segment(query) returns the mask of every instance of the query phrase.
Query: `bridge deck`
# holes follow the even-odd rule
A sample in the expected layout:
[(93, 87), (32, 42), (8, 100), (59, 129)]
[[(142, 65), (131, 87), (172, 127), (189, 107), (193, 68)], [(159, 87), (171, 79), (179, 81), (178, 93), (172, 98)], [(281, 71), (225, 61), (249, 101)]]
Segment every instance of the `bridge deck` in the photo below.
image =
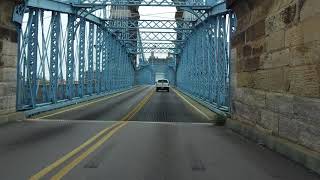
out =
[[(241, 138), (223, 127), (213, 126), (206, 116), (202, 114), (188, 103), (183, 100), (173, 91), (155, 93), (153, 87), (140, 87), (109, 99), (105, 98), (99, 101), (66, 108), (40, 115), (26, 122), (14, 123), (0, 127), (0, 159), (1, 179), (25, 179), (33, 175), (34, 177), (74, 179), (147, 180), (235, 180), (269, 180), (274, 179), (297, 180), (305, 179), (312, 180), (320, 179), (318, 176), (308, 171), (299, 165), (267, 149)], [(92, 142), (85, 143), (89, 138)]]

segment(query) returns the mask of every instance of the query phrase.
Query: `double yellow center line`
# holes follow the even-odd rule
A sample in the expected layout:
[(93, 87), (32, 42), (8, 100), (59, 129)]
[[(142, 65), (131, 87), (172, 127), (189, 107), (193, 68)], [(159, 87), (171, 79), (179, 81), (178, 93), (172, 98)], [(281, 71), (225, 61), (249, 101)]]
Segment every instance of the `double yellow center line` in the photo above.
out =
[[(30, 177), (30, 180), (36, 180), (40, 179), (45, 176), (49, 173), (57, 168), (68, 160), (73, 159), (73, 160), (60, 169), (56, 174), (51, 177), (51, 180), (59, 180), (62, 178), (82, 161), (101, 146), (109, 139), (118, 131), (123, 127), (128, 124), (128, 120), (129, 122), (144, 106), (151, 98), (154, 93), (153, 89), (140, 103), (125, 116), (118, 122), (114, 124), (110, 127), (104, 129), (94, 136), (89, 139), (81, 145), (75, 149), (45, 168), (40, 171), (34, 175)], [(85, 151), (81, 153), (86, 147), (89, 147)], [(81, 154), (76, 157), (74, 157), (78, 154)]]

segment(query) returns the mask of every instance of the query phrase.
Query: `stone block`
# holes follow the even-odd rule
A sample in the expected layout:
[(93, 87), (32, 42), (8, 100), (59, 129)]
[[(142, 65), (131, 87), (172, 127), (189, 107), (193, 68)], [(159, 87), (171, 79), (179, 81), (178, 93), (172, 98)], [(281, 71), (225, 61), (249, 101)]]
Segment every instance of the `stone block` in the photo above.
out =
[(295, 3), (293, 3), (283, 9), (280, 13), (281, 19), (286, 25), (288, 25), (294, 22), (295, 19), (297, 15), (297, 4)]
[(12, 23), (12, 14), (15, 4), (15, 2), (13, 1), (0, 1), (0, 13), (1, 11), (0, 18), (0, 25), (10, 26), (10, 27), (14, 28), (13, 24)]
[(0, 40), (0, 54), (10, 56), (17, 56), (18, 52), (17, 45), (18, 44), (14, 42), (10, 42), (6, 40)]
[(301, 120), (301, 122), (314, 126), (319, 127), (320, 129), (320, 99), (316, 98), (295, 97), (294, 97), (294, 99), (293, 110), (296, 118), (300, 120)]
[(320, 39), (320, 22), (319, 24), (320, 15), (316, 16), (315, 16), (308, 18), (301, 22), (301, 26), (303, 30), (303, 33), (304, 43), (308, 43), (314, 41), (319, 41)]
[(7, 114), (12, 113), (16, 111), (15, 107), (16, 103), (16, 96), (14, 95), (10, 96), (1, 96), (0, 99), (0, 114)]
[[(248, 27), (250, 24), (250, 13), (246, 13), (248, 14), (243, 14), (243, 15), (239, 17), (237, 13), (238, 20), (237, 18), (237, 32), (242, 32), (247, 31), (245, 30), (249, 28)], [(244, 34), (245, 36), (247, 35), (245, 34)]]
[(265, 55), (264, 58), (261, 58), (261, 63), (260, 65), (262, 69), (278, 68), (281, 67), (288, 66), (290, 63), (290, 50), (288, 49), (284, 49), (280, 51), (276, 51)]
[(256, 1), (254, 7), (253, 9), (252, 7), (251, 13), (251, 17), (250, 22), (253, 23), (259, 22), (260, 20), (265, 19), (269, 12), (269, 10), (272, 5), (273, 4), (269, 2), (271, 1)]
[(15, 95), (16, 93), (16, 84), (15, 82), (7, 83), (0, 82), (0, 96), (2, 96)]
[(248, 121), (254, 124), (258, 121), (259, 121), (260, 115), (260, 109), (256, 107), (247, 105), (239, 102), (234, 102), (234, 109), (236, 116), (237, 116), (246, 121)]
[(306, 125), (302, 125), (301, 128), (299, 136), (299, 143), (309, 148), (318, 152), (320, 152), (320, 130), (319, 126), (317, 127)]
[(240, 71), (245, 72), (255, 71), (259, 69), (260, 65), (260, 57), (256, 56), (258, 57), (243, 58), (245, 59), (240, 60), (240, 67), (241, 65)]
[(294, 104), (293, 106), (294, 100), (294, 96), (292, 95), (277, 93), (270, 93), (270, 92), (266, 94), (266, 105), (267, 109), (272, 110), (270, 111), (276, 112), (282, 114), (286, 116), (292, 117), (294, 110)]
[(296, 95), (310, 97), (320, 97), (320, 65), (308, 65), (304, 66), (299, 66), (290, 68), (289, 73), (290, 87), (289, 92)]
[(319, 52), (320, 46), (320, 41), (316, 41), (309, 43), (300, 45), (292, 48), (290, 48), (290, 60), (291, 58), (290, 64), (291, 66), (308, 65), (316, 64), (320, 64), (320, 50)]
[(300, 45), (304, 43), (303, 30), (301, 24), (298, 24), (298, 25), (290, 27), (291, 28), (286, 29), (285, 34), (285, 47), (290, 47)]
[(264, 108), (266, 105), (266, 93), (263, 91), (253, 89), (249, 88), (236, 88), (234, 94), (235, 92), (235, 99), (239, 101), (244, 104), (261, 108)]
[(0, 67), (16, 67), (17, 65), (17, 56), (13, 56), (3, 55), (0, 54)]
[(267, 110), (262, 109), (261, 112), (261, 117), (258, 122), (258, 124), (267, 129), (272, 131), (274, 134), (278, 134), (278, 126), (279, 122), (280, 114)]
[(318, 0), (306, 0), (308, 1), (304, 1), (303, 5), (300, 12), (300, 17), (302, 21), (306, 19), (307, 18), (320, 14), (320, 1)]
[(272, 5), (270, 9), (269, 13), (273, 13), (271, 14), (277, 13), (287, 7), (291, 4), (295, 2), (295, 0), (280, 0), (282, 1), (277, 0), (275, 2), (274, 0), (272, 4), (271, 2)]
[(290, 54), (289, 56), (290, 52), (289, 49), (283, 49), (285, 50), (278, 51), (271, 53), (272, 65), (273, 68), (286, 66), (289, 65), (290, 59)]
[(286, 92), (289, 86), (288, 78), (287, 77), (287, 70), (283, 68), (278, 68), (274, 69), (260, 70), (252, 74), (252, 77), (254, 85), (253, 87), (256, 89), (264, 90), (268, 91), (279, 92)]
[(259, 46), (261, 47), (253, 48), (253, 52), (252, 52), (254, 56), (257, 56), (262, 55), (263, 51), (264, 53), (264, 47), (263, 46)]
[(249, 45), (245, 45), (243, 48), (243, 53), (242, 53), (244, 57), (248, 57), (249, 55), (249, 58), (252, 54), (252, 47)]
[(266, 51), (269, 52), (284, 48), (285, 44), (285, 31), (283, 30), (278, 30), (280, 31), (270, 33), (266, 39)]
[(237, 83), (236, 81), (237, 87), (253, 87), (253, 83), (252, 74), (249, 72), (243, 72), (235, 74), (237, 78)]
[[(236, 46), (243, 45), (245, 42), (245, 32), (241, 32), (239, 33), (238, 33), (232, 36), (231, 38), (232, 38), (231, 42), (231, 46), (234, 47), (238, 47)], [(237, 30), (238, 32), (238, 29)]]
[(257, 40), (262, 37), (265, 36), (266, 32), (265, 34), (265, 19), (264, 19), (262, 20), (261, 20), (255, 24), (251, 25), (246, 31), (246, 42), (254, 41)]
[(15, 76), (17, 76), (16, 71), (17, 71), (16, 68), (0, 68), (0, 82), (7, 82), (16, 81), (17, 77)]
[(297, 142), (299, 138), (300, 134), (300, 128), (301, 126), (299, 122), (294, 120), (294, 119), (289, 118), (284, 116), (280, 116), (279, 119), (279, 136), (283, 138), (285, 138), (294, 142)]
[(266, 32), (266, 34), (269, 35), (276, 32), (280, 32), (280, 31), (285, 29), (286, 25), (285, 24), (281, 19), (281, 18), (280, 14), (275, 14), (273, 15), (272, 15), (266, 18), (266, 24), (265, 22), (266, 26), (265, 24)]

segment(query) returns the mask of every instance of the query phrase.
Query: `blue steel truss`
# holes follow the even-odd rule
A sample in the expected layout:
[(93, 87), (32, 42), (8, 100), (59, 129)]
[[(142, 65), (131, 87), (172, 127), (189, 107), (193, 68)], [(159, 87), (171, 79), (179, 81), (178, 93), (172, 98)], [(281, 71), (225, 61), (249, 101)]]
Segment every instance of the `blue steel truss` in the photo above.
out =
[[(25, 0), (25, 3), (16, 7), (13, 20), (17, 23), (21, 23), (19, 45), (17, 108), (19, 110), (32, 108), (110, 92), (130, 87), (136, 84), (153, 84), (156, 79), (156, 74), (161, 72), (178, 88), (196, 98), (211, 105), (220, 110), (228, 111), (229, 104), (230, 64), (229, 59), (231, 34), (235, 29), (235, 17), (226, 7), (224, 0), (39, 0)], [(191, 13), (193, 18), (189, 19), (179, 18), (175, 20), (139, 20), (139, 18), (126, 17), (116, 18), (105, 15), (107, 10), (120, 8), (126, 10), (140, 6), (167, 6), (176, 7), (178, 11)], [(166, 64), (150, 64), (145, 57), (145, 53), (167, 53), (174, 57)], [(140, 59), (140, 66), (136, 64), (136, 59)]]
[[(210, 104), (216, 108), (225, 111), (229, 110), (230, 76), (230, 61), (229, 63), (230, 55), (230, 37), (234, 28), (235, 16), (227, 11), (226, 13), (216, 15), (208, 18), (206, 23), (199, 25), (185, 45), (181, 55), (181, 59), (177, 69), (177, 86), (184, 91), (189, 93), (197, 98)], [(192, 71), (189, 67), (193, 67)]]
[[(134, 85), (134, 66), (125, 47), (107, 30), (101, 24), (97, 24), (83, 17), (72, 14), (66, 14), (56, 11), (50, 11), (38, 8), (28, 7), (24, 18), (26, 22), (22, 24), (20, 31), (19, 46), (20, 46), (18, 66), (18, 78), (17, 109), (20, 110), (34, 108), (40, 106), (53, 104), (84, 97), (118, 90), (130, 87)], [(62, 23), (62, 18), (67, 21), (67, 23)]]

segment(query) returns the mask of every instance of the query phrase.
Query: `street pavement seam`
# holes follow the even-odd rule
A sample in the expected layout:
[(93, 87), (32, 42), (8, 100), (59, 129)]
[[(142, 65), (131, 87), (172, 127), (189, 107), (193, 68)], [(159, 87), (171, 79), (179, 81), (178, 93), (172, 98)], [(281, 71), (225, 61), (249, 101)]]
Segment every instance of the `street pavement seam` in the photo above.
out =
[[(69, 163), (61, 169), (58, 173), (54, 175), (51, 179), (56, 180), (60, 179), (64, 176), (76, 166), (83, 160), (92, 153), (105, 143), (107, 140), (111, 138), (113, 134), (114, 134), (123, 127), (143, 108), (146, 103), (150, 100), (154, 93), (153, 89), (140, 103), (118, 122), (114, 124), (110, 127), (108, 127), (104, 129), (94, 136), (92, 137), (75, 149), (56, 161), (40, 171), (34, 175), (30, 177), (30, 180), (37, 180), (42, 178), (65, 162), (69, 160), (74, 157), (82, 151), (83, 149), (88, 148), (87, 150), (78, 156), (70, 163)], [(107, 133), (106, 135), (104, 134)]]

